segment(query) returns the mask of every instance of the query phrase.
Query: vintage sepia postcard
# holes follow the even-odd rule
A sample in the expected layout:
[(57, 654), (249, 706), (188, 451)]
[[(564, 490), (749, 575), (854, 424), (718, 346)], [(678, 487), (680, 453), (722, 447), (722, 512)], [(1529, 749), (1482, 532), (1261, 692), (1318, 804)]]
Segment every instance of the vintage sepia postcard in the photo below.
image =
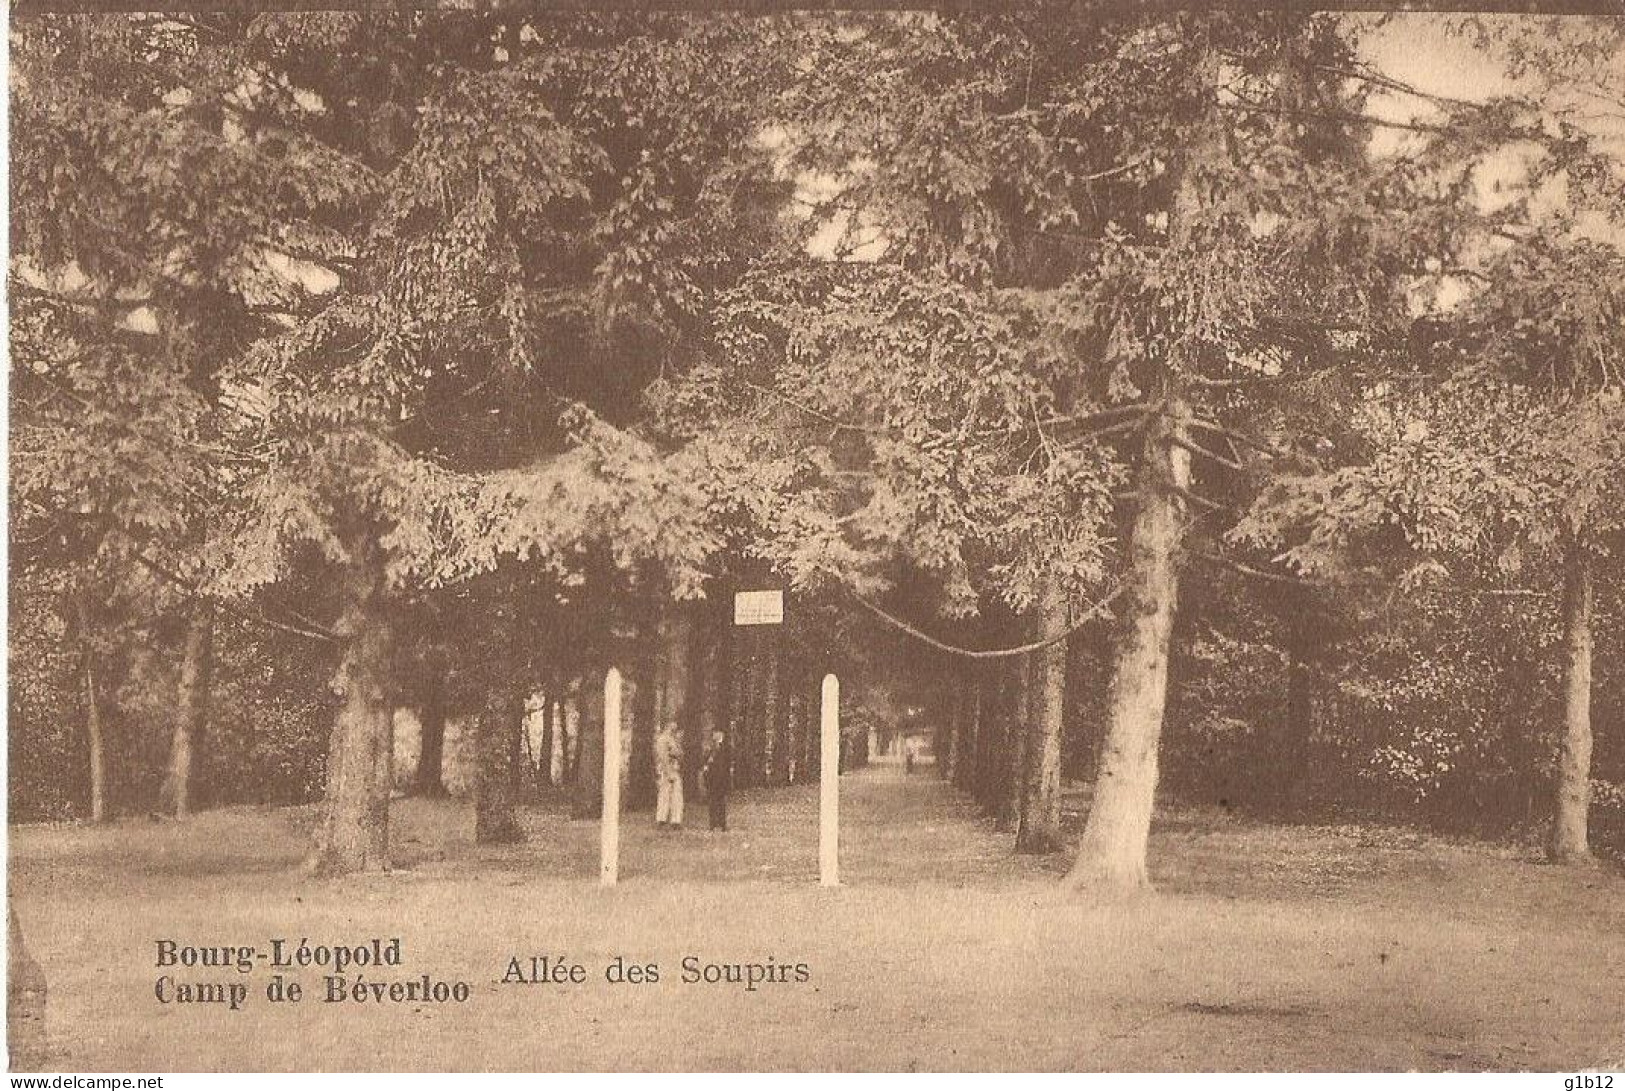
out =
[(760, 1071), (1539, 1072), (1571, 1091), (1608, 1091), (1625, 1057), (1625, 8), (1571, 3), (1209, 6), (1156, 2), (357, 5), (334, 10), (16, 0), (9, 18), (7, 1048), (14, 1073)]

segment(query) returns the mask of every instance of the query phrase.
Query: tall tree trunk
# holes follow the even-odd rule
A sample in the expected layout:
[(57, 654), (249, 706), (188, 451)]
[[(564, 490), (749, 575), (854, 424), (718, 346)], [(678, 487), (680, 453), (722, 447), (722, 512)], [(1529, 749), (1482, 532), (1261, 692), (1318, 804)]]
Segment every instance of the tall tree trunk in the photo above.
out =
[(699, 770), (713, 733), (726, 728), (726, 676), (712, 609), (708, 609), (702, 616), (702, 623), (693, 627), (689, 657), (692, 667), (690, 674), (689, 707), (692, 711), (684, 737), (684, 789), (690, 798), (699, 798)]
[(571, 816), (578, 819), (595, 819), (600, 817), (602, 806), (602, 782), (605, 738), (603, 678), (595, 673), (590, 673), (579, 682), (575, 760), (573, 765), (574, 787)]
[(802, 707), (802, 734), (804, 741), (804, 755), (803, 766), (807, 772), (805, 780), (814, 781), (818, 780), (821, 742), (821, 675), (814, 673), (804, 683), (804, 699)]
[(1158, 773), (1158, 750), (1167, 698), (1169, 656), (1179, 588), (1177, 560), (1182, 541), (1183, 502), (1178, 493), (1190, 487), (1189, 453), (1171, 441), (1184, 428), (1185, 409), (1175, 400), (1151, 427), (1143, 457), (1139, 487), (1141, 500), (1130, 544), (1130, 615), (1111, 681), (1108, 717), (1091, 808), (1069, 883), (1118, 893), (1148, 886), (1147, 845)]
[(74, 626), (80, 650), (80, 683), (83, 692), (87, 763), (88, 767), (90, 821), (99, 824), (108, 820), (105, 722), (96, 671), (97, 650), (92, 594), (90, 588), (80, 588), (78, 592), (67, 599), (68, 614)]
[(541, 705), (542, 733), (535, 757), (537, 784), (543, 787), (551, 787), (554, 781), (553, 770), (553, 758), (556, 744), (555, 721), (559, 704), (557, 696), (558, 686), (557, 679), (550, 679)]
[(735, 728), (729, 732), (730, 788), (752, 788), (756, 782), (754, 764), (755, 746), (754, 739), (757, 702), (759, 665), (755, 644), (757, 634), (754, 628), (740, 629), (736, 627), (734, 640), (737, 701), (734, 708)]
[(1018, 830), (1027, 800), (1026, 753), (1031, 712), (1030, 659), (1024, 656), (1017, 659), (1010, 669), (1012, 694), (1007, 761), (1004, 789), (1004, 800), (995, 827), (1001, 831)]
[(794, 720), (797, 684), (796, 658), (792, 651), (787, 655), (788, 639), (781, 633), (778, 640), (778, 653), (781, 660), (778, 705), (775, 721), (777, 762), (776, 767), (777, 781), (781, 786), (793, 783), (796, 761)]
[(1309, 768), (1309, 754), (1314, 728), (1314, 671), (1312, 665), (1317, 653), (1313, 643), (1316, 630), (1313, 613), (1315, 597), (1306, 590), (1300, 590), (1289, 598), (1288, 661), (1287, 695), (1284, 719), (1284, 736), (1276, 749), (1273, 776), (1274, 801), (1295, 810), (1303, 798), (1303, 779)]
[(964, 670), (961, 692), (961, 730), (956, 765), (956, 784), (974, 799), (977, 798), (977, 783), (978, 765), (982, 743), (981, 736), (982, 699), (980, 679), (973, 660)]
[(83, 675), (85, 694), (85, 719), (88, 749), (90, 796), (90, 818), (94, 824), (108, 821), (104, 724), (95, 671), (90, 652), (84, 656)]
[(805, 765), (802, 755), (805, 741), (801, 729), (801, 713), (800, 708), (802, 700), (800, 677), (798, 671), (792, 673), (785, 702), (784, 730), (786, 759), (783, 775), (783, 783), (792, 785), (805, 780)]
[[(516, 802), (523, 800), (528, 792), (535, 788), (534, 774), (539, 765), (531, 736), (530, 721), (530, 698), (536, 696), (533, 694), (523, 700), (511, 765), (513, 774), (510, 778)], [(545, 700), (542, 708), (545, 714)]]
[(724, 733), (728, 744), (726, 754), (729, 766), (728, 785), (740, 786), (740, 754), (743, 747), (744, 706), (747, 698), (744, 676), (748, 666), (741, 643), (741, 637), (737, 626), (730, 626), (726, 636), (726, 667), (719, 681), (719, 688), (726, 687), (727, 697)]
[(656, 732), (664, 698), (665, 645), (662, 621), (657, 616), (639, 625), (638, 663), (626, 704), (632, 727), (628, 748), (623, 752), (627, 763), (625, 808), (629, 810), (653, 809), (655, 802), (656, 776), (654, 755)]
[(764, 635), (762, 642), (766, 647), (767, 663), (760, 724), (760, 783), (767, 787), (776, 783), (778, 764), (783, 760), (781, 740), (778, 735), (781, 681), (780, 677), (781, 661), (780, 626), (774, 626), (769, 634)]
[(430, 681), (418, 711), (420, 726), (420, 750), (412, 784), (413, 795), (431, 798), (439, 798), (448, 795), (443, 777), (446, 712), (443, 679), (435, 678)]
[[(1018, 853), (1049, 853), (1061, 848), (1061, 775), (1068, 651), (1066, 641), (1059, 641), (1038, 652), (1037, 682), (1032, 695), (1036, 707), (1029, 716), (1029, 735), (1026, 745), (1026, 804), (1019, 818), (1016, 846)], [(1040, 598), (1041, 635), (1050, 636), (1066, 628), (1070, 620), (1064, 593), (1058, 582), (1046, 581)]]
[(995, 814), (999, 799), (994, 760), (1000, 749), (999, 736), (1003, 719), (999, 707), (999, 691), (991, 672), (979, 666), (976, 675), (976, 748), (975, 787), (977, 800), (989, 814)]
[(690, 740), (695, 733), (691, 726), (697, 718), (698, 710), (694, 701), (695, 666), (692, 658), (694, 627), (692, 616), (686, 607), (671, 607), (661, 626), (661, 681), (657, 729), (673, 731), (684, 746), (684, 766), (691, 764)]
[(508, 844), (524, 840), (515, 812), (516, 777), (521, 758), (522, 734), (525, 730), (526, 693), (523, 684), (507, 683), (494, 689), (476, 719), (477, 752), (474, 782), (475, 838), (476, 844)]
[(1591, 701), (1593, 642), (1593, 591), (1592, 562), (1581, 539), (1570, 538), (1564, 556), (1564, 591), (1563, 595), (1565, 720), (1560, 746), (1556, 790), (1556, 808), (1549, 853), (1551, 860), (1562, 863), (1581, 863), (1591, 860), (1588, 832), (1592, 744)]
[(552, 732), (551, 744), (548, 750), (548, 785), (557, 786), (563, 782), (565, 774), (565, 753), (568, 735), (567, 720), (567, 706), (568, 698), (565, 684), (560, 680), (558, 694), (551, 703), (550, 721)]
[(582, 735), (582, 681), (578, 676), (569, 683), (563, 715), (564, 738), (561, 748), (561, 784), (575, 784), (577, 768), (580, 762)]
[(964, 745), (964, 701), (963, 686), (956, 673), (949, 681), (946, 703), (947, 733), (943, 772), (947, 781), (957, 787), (960, 782), (960, 766)]
[(316, 873), (329, 875), (360, 871), (380, 871), (388, 869), (388, 826), (393, 750), (392, 704), (390, 698), (391, 633), (384, 605), (383, 557), (374, 537), (364, 530), (349, 540), (350, 558), (343, 574), (344, 608), (337, 628), (345, 641), (336, 683), (344, 699), (331, 732), (323, 813), (309, 867)]
[(1008, 796), (1007, 774), (1009, 770), (1010, 726), (1011, 715), (1010, 694), (1004, 673), (991, 666), (983, 673), (987, 696), (984, 714), (987, 721), (986, 740), (981, 763), (981, 802), (988, 815), (997, 823), (1003, 817)]
[(178, 818), (189, 816), (197, 803), (193, 789), (197, 753), (203, 739), (208, 717), (213, 664), (212, 642), (213, 626), (213, 608), (199, 601), (193, 608), (188, 620), (179, 685), (179, 694), (166, 777), (160, 789), (160, 799), (164, 810)]

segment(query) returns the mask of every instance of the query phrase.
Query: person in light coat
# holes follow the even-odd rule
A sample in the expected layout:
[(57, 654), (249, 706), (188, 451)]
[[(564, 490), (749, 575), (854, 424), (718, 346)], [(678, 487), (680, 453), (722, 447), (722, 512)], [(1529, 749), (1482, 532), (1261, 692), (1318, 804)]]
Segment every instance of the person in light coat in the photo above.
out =
[(658, 828), (675, 829), (682, 826), (684, 806), (682, 774), (682, 742), (674, 725), (667, 725), (658, 732), (655, 739), (655, 767), (657, 782), (656, 824)]

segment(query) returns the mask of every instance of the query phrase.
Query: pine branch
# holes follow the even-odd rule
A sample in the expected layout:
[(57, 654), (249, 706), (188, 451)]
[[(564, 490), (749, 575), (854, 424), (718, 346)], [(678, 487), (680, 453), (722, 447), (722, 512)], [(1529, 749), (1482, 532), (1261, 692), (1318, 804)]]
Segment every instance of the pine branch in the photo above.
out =
[(1086, 429), (1081, 433), (1070, 438), (1073, 441), (1085, 439), (1099, 439), (1113, 435), (1133, 433), (1145, 426), (1146, 417), (1138, 417), (1127, 420), (1098, 427)]
[(1432, 135), (1446, 135), (1452, 132), (1450, 126), (1414, 121), (1408, 122), (1392, 121), (1365, 114), (1321, 111), (1299, 108), (1267, 105), (1244, 100), (1216, 103), (1217, 108), (1246, 113), (1259, 113), (1279, 116), (1302, 117), (1326, 121), (1339, 121), (1359, 125), (1369, 125)]
[(1217, 453), (1197, 443), (1185, 436), (1177, 434), (1173, 434), (1168, 437), (1170, 442), (1198, 456), (1206, 458), (1220, 465), (1239, 473), (1245, 472), (1246, 468), (1241, 462)]
[(1191, 426), (1225, 438), (1273, 457), (1285, 459), (1299, 457), (1289, 450), (1201, 418), (1192, 418), (1190, 422)]
[(1158, 407), (1155, 403), (1143, 402), (1110, 407), (1082, 414), (1056, 416), (1037, 422), (1038, 427), (1052, 427), (1071, 424), (1087, 424), (1091, 422), (1108, 421), (1125, 414), (1135, 418), (1142, 418), (1148, 415)]
[(1285, 374), (1260, 374), (1255, 375), (1217, 378), (1199, 375), (1193, 375), (1186, 377), (1192, 385), (1207, 389), (1220, 389), (1243, 388), (1256, 383), (1263, 383), (1287, 381), (1292, 377)]
[(1243, 575), (1269, 582), (1285, 585), (1307, 588), (1325, 588), (1333, 585), (1325, 581), (1315, 581), (1302, 577), (1268, 572), (1218, 554), (1195, 550), (1188, 550), (1189, 555), (1221, 566)]
[[(1224, 567), (1239, 574), (1263, 581), (1309, 589), (1330, 590), (1347, 587), (1398, 590), (1405, 588), (1403, 581), (1376, 579), (1326, 580), (1269, 572), (1222, 555), (1190, 549), (1189, 555)], [(1460, 586), (1424, 585), (1413, 589), (1417, 591), (1468, 597), (1494, 597), (1548, 599), (1554, 597), (1551, 593), (1534, 589), (1512, 588), (1479, 588)]]
[(1166, 482), (1161, 486), (1174, 495), (1190, 503), (1212, 512), (1231, 510), (1230, 506), (1200, 495), (1184, 487), (1172, 482)]
[(1314, 68), (1330, 74), (1363, 81), (1378, 87), (1433, 102), (1439, 105), (1456, 108), (1473, 108), (1478, 105), (1467, 100), (1425, 91), (1410, 84), (1375, 71), (1365, 66), (1352, 70), (1333, 65), (1317, 64)]
[(856, 424), (841, 420), (831, 415), (771, 388), (746, 380), (740, 380), (746, 387), (776, 399), (805, 414), (832, 426), (838, 430), (852, 431), (864, 434), (886, 436), (890, 434), (886, 429), (868, 425)]

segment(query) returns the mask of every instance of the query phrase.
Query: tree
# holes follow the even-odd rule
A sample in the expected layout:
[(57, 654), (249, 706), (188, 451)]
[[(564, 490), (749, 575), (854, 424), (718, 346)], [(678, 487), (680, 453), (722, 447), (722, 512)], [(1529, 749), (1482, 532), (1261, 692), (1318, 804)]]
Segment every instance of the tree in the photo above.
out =
[[(1434, 182), (1459, 196), (1451, 231), (1411, 290), (1419, 326), (1409, 345), (1410, 374), (1370, 388), (1356, 419), (1371, 453), (1365, 465), (1309, 477), (1288, 492), (1300, 509), (1316, 508), (1329, 537), (1398, 530), (1419, 576), (1454, 571), (1472, 583), (1517, 581), (1555, 587), (1563, 636), (1563, 727), (1559, 735), (1550, 853), (1559, 862), (1588, 859), (1594, 569), (1610, 561), (1622, 527), (1619, 518), (1625, 451), (1620, 445), (1619, 287), (1625, 261), (1617, 241), (1625, 212), (1625, 177), (1593, 115), (1596, 101), (1619, 101), (1620, 28), (1615, 20), (1489, 25), (1469, 18), (1462, 27), (1502, 60), (1521, 87), (1472, 111), (1452, 103), (1455, 125), (1438, 128), (1424, 147)], [(1478, 180), (1483, 173), (1503, 175), (1492, 190)]]
[(773, 447), (784, 466), (808, 459), (801, 499), (819, 512), (780, 518), (783, 561), (803, 579), (820, 570), (867, 592), (885, 588), (887, 562), (938, 574), (946, 613), (966, 617), (989, 599), (1030, 610), (1047, 575), (1064, 580), (1076, 608), (1115, 566), (1114, 530), (1127, 531), (1119, 586), (1128, 600), (1094, 801), (1071, 883), (1111, 890), (1142, 886), (1181, 566), (1225, 506), (1193, 491), (1239, 480), (1251, 490), (1302, 464), (1320, 438), (1302, 404), (1325, 399), (1324, 375), (1351, 360), (1344, 328), (1379, 337), (1404, 319), (1401, 278), (1421, 260), (1421, 239), (1435, 237), (1447, 202), (1417, 199), (1408, 163), (1374, 163), (1363, 148), (1373, 122), (1361, 109), (1373, 83), (1336, 18), (1286, 15), (1116, 19), (1047, 7), (1005, 16), (901, 15), (830, 21), (809, 27), (810, 80), (791, 81), (780, 102), (784, 170), (805, 172), (806, 230), (819, 244), (781, 255), (735, 292), (720, 322), (744, 379), (714, 389), (765, 392), (740, 410), (783, 430), (799, 414), (803, 444)]
[(198, 803), (193, 787), (196, 752), (203, 739), (209, 711), (210, 679), (213, 669), (213, 610), (205, 603), (199, 603), (188, 612), (179, 690), (181, 700), (174, 728), (169, 763), (161, 790), (161, 799), (165, 807), (177, 817), (186, 817)]
[[(233, 73), (198, 60), (192, 32), (161, 16), (110, 19), (59, 17), (23, 20), (18, 29), (14, 91), (20, 126), (14, 150), (13, 206), (27, 226), (18, 234), (11, 269), (19, 300), (11, 337), (32, 438), (12, 450), (23, 505), (38, 517), (41, 560), (66, 565), (81, 583), (129, 583), (126, 567), (140, 567), (196, 602), (204, 578), (199, 557), (208, 517), (244, 455), (220, 444), (218, 375), (228, 359), (270, 321), (268, 312), (296, 293), (267, 269), (263, 247), (276, 223), (320, 218), (352, 196), (343, 177), (312, 182), (331, 161), (287, 159), (284, 142), (222, 138), (220, 111), (228, 111)], [(190, 760), (207, 706), (208, 609), (194, 604), (176, 720), (168, 800), (178, 812), (190, 804)], [(251, 181), (280, 173), (286, 184), (268, 190)]]
[[(597, 542), (625, 576), (652, 562), (677, 597), (693, 596), (711, 540), (700, 523), (701, 499), (681, 463), (633, 432), (637, 392), (671, 359), (682, 359), (696, 309), (742, 239), (732, 192), (723, 184), (746, 112), (737, 56), (749, 39), (730, 26), (678, 18), (587, 17), (524, 23), (452, 16), (408, 19), (392, 48), (408, 53), (409, 100), (422, 103), (414, 129), (391, 142), (387, 181), (371, 214), (352, 232), (353, 264), (331, 302), (288, 334), (247, 355), (232, 378), (262, 392), (269, 406), (257, 424), (277, 454), (236, 517), (230, 571), (241, 581), (275, 577), (302, 541), (350, 570), (349, 588), (379, 586), (381, 595), (469, 580), (509, 559), (536, 564), (557, 578)], [(355, 824), (380, 789), (368, 781), (366, 801), (332, 799), (335, 822)], [(340, 721), (338, 732), (377, 735), (381, 719)], [(365, 610), (365, 625), (383, 639), (389, 611)], [(340, 20), (341, 41), (352, 42), (366, 24)], [(317, 40), (295, 37), (280, 48), (305, 54)], [(300, 70), (325, 103), (336, 93)], [(325, 71), (324, 78), (345, 84), (349, 74)]]
[[(160, 459), (198, 452), (207, 484), (182, 507), (119, 464), (103, 480), (135, 486), (114, 519), (142, 549), (167, 549), (156, 561), (190, 594), (241, 603), (297, 576), (331, 592), (328, 622), (296, 626), (338, 645), (344, 704), (333, 735), (330, 797), (314, 860), (327, 871), (387, 863), (388, 708), (395, 697), (391, 624), (401, 590), (438, 587), (491, 570), (503, 555), (566, 568), (572, 553), (603, 533), (622, 572), (647, 559), (688, 563), (669, 583), (689, 595), (708, 539), (671, 516), (694, 494), (661, 468), (661, 450), (620, 431), (637, 418), (637, 391), (686, 351), (705, 292), (749, 239), (727, 171), (749, 148), (740, 131), (751, 100), (742, 62), (752, 35), (734, 22), (605, 16), (523, 21), (488, 13), (33, 19), (20, 49), (16, 208), (28, 214), (17, 257), (42, 300), (34, 333), (65, 358), (73, 345), (46, 321), (100, 322), (98, 350), (110, 365), (140, 302), (173, 352), (163, 368), (122, 367), (123, 382), (163, 380), (174, 389), (129, 392), (136, 413), (169, 415), (148, 436), (156, 476), (180, 474)], [(43, 445), (24, 488), (68, 457)], [(196, 717), (176, 726), (178, 773)], [(108, 392), (108, 418), (123, 426), (130, 415)], [(60, 367), (41, 348), (34, 373)]]

